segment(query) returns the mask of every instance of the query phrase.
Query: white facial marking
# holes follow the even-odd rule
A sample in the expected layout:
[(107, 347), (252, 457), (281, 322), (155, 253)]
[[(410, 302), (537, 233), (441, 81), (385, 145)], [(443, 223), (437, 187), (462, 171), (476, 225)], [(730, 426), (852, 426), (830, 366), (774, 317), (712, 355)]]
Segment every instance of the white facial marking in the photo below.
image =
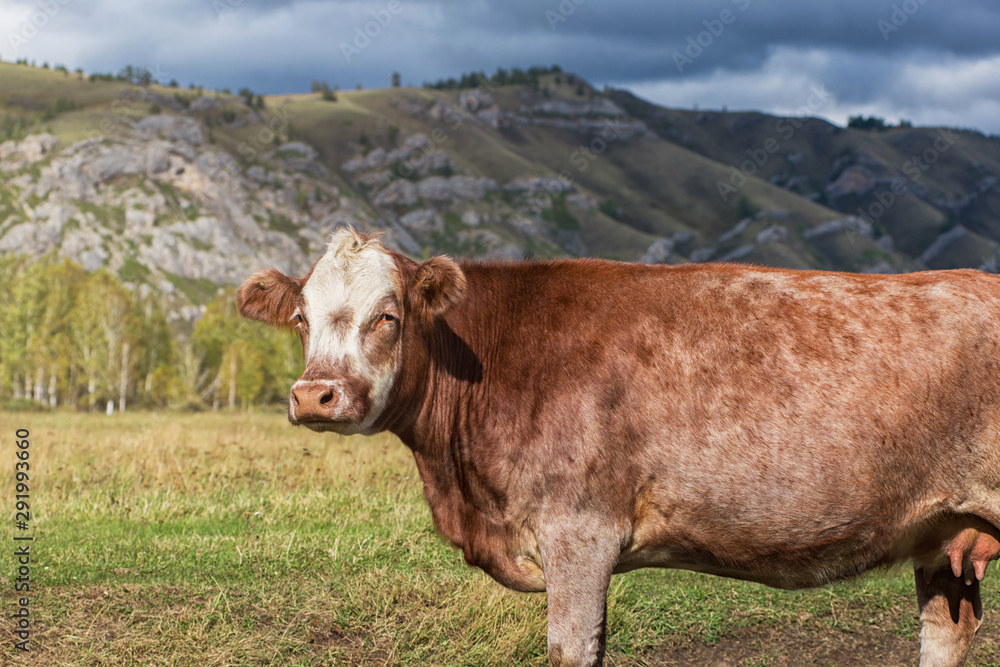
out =
[[(324, 256), (320, 259), (302, 290), (304, 301), (303, 314), (309, 324), (309, 341), (306, 359), (307, 366), (315, 364), (332, 367), (342, 364), (353, 374), (369, 381), (371, 385), (371, 408), (357, 430), (367, 432), (385, 407), (396, 371), (396, 360), (389, 369), (371, 364), (361, 348), (362, 334), (379, 313), (375, 312), (377, 306), (386, 296), (397, 295), (397, 269), (394, 261), (380, 242), (373, 240), (366, 242), (352, 230), (344, 228), (334, 233)], [(331, 316), (340, 318), (331, 323)]]

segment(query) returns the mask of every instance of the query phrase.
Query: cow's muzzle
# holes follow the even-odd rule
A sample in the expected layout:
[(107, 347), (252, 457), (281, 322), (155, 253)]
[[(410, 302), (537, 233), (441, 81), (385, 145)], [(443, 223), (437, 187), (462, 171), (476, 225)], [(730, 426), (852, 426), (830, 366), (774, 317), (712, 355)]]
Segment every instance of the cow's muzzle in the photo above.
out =
[(303, 425), (318, 430), (336, 430), (360, 422), (364, 417), (363, 400), (357, 396), (352, 396), (348, 387), (343, 383), (337, 381), (317, 380), (299, 380), (291, 387), (288, 412), (290, 423)]

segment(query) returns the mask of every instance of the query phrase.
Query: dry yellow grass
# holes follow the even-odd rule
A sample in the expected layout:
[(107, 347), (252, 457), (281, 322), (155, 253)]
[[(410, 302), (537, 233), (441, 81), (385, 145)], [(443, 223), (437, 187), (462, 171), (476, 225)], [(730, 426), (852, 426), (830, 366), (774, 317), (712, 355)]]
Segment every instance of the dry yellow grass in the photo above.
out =
[[(465, 664), (453, 648), (460, 637), (482, 644), (478, 664), (504, 664), (503, 656), (531, 654), (544, 639), (544, 599), (508, 593), (481, 574), (463, 566), (459, 555), (434, 536), (410, 454), (394, 438), (327, 438), (293, 427), (279, 414), (15, 415), (0, 413), (0, 433), (7, 435), (1, 455), (13, 465), (13, 433), (20, 426), (31, 429), (32, 507), (37, 540), (32, 544), (32, 612), (35, 626), (29, 655), (15, 653), (9, 622), (0, 629), (3, 659), (33, 665), (410, 664), (431, 652), (441, 657), (435, 663)], [(13, 484), (0, 485), (0, 505), (13, 508)], [(2, 580), (4, 602), (13, 605), (13, 582)]]
[[(32, 545), (31, 651), (15, 651), (9, 612), (0, 620), (0, 663), (24, 665), (482, 665), (543, 664), (545, 648), (545, 596), (511, 593), (462, 562), (461, 555), (435, 536), (410, 454), (394, 437), (338, 438), (289, 427), (282, 414), (187, 414), (137, 413), (122, 416), (0, 413), (0, 467), (13, 469), (15, 429), (31, 429), (31, 499), (36, 540)], [(830, 588), (794, 594), (684, 572), (642, 571), (615, 578), (609, 600), (609, 665), (715, 664), (723, 656), (732, 665), (837, 664), (909, 664), (916, 652), (916, 611), (910, 574), (903, 571)], [(993, 576), (984, 592), (988, 615), (972, 664), (996, 664), (998, 625), (988, 614), (997, 606)], [(0, 584), (4, 609), (14, 609), (13, 559), (3, 556)], [(13, 515), (14, 491), (11, 475), (3, 476), (0, 497), (5, 516)], [(12, 530), (6, 529), (2, 554), (12, 553)]]

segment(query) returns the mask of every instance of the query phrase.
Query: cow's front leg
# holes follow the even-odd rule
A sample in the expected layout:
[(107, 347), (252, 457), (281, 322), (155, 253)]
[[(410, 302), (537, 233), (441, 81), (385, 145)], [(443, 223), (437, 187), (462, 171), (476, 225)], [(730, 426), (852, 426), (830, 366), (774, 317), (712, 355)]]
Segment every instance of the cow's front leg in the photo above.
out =
[(605, 651), (606, 629), (606, 598), (611, 575), (620, 552), (620, 541), (605, 531), (594, 530), (593, 526), (576, 523), (575, 527), (563, 526), (544, 533), (541, 543), (548, 607), (548, 650), (549, 664), (553, 667), (589, 667), (602, 665)]
[(920, 667), (960, 667), (965, 664), (967, 654), (982, 619), (982, 609), (979, 580), (972, 575), (956, 577), (951, 568), (946, 566), (931, 572), (919, 567), (915, 571), (916, 588), (920, 614)]

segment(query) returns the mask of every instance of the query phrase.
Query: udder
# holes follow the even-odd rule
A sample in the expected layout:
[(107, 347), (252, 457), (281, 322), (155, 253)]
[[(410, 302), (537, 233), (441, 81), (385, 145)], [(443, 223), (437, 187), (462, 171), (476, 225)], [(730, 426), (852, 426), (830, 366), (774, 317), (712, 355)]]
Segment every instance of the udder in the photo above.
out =
[(983, 580), (989, 562), (997, 558), (1000, 553), (1000, 542), (992, 535), (973, 528), (967, 528), (961, 532), (946, 545), (945, 552), (948, 557), (953, 574), (957, 577), (965, 577), (966, 583), (971, 584), (973, 573), (977, 580)]
[(931, 577), (935, 571), (948, 565), (955, 577), (963, 578), (967, 584), (971, 584), (973, 579), (981, 581), (984, 577), (988, 564), (1000, 556), (1000, 533), (993, 527), (976, 519), (975, 526), (965, 526), (939, 527), (922, 542), (923, 547), (914, 557), (915, 566), (924, 568), (925, 578)]

